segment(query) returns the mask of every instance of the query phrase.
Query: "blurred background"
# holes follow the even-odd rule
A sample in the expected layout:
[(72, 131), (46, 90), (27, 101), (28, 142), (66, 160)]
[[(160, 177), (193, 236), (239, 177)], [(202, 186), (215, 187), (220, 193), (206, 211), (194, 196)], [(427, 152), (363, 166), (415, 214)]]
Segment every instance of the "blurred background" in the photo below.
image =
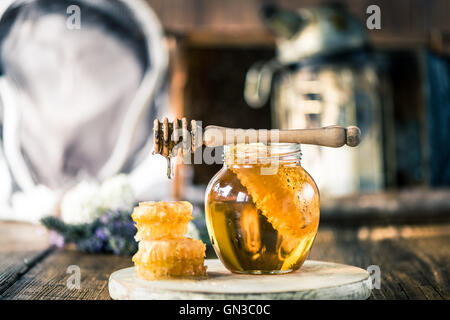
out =
[[(282, 0), (210, 1), (200, 0), (22, 1), (2, 1), (0, 9), (0, 98), (0, 217), (4, 219), (35, 221), (47, 215), (62, 215), (67, 223), (85, 222), (83, 215), (100, 216), (89, 209), (145, 200), (182, 199), (194, 202), (199, 232), (206, 232), (202, 219), (204, 189), (221, 165), (177, 165), (173, 180), (167, 180), (165, 159), (151, 154), (153, 119), (165, 116), (200, 120), (203, 124), (245, 128), (308, 128), (332, 125), (358, 125), (364, 134), (361, 147), (333, 149), (302, 145), (302, 165), (316, 181), (321, 193), (322, 221), (351, 221), (438, 220), (448, 218), (450, 211), (450, 19), (450, 4), (447, 0), (360, 1)], [(99, 193), (104, 204), (92, 203)], [(73, 203), (83, 203), (78, 210), (71, 210)]]
[[(186, 1), (182, 2), (149, 1), (164, 25), (171, 54), (170, 102), (177, 115), (202, 120), (204, 125), (213, 124), (232, 127), (255, 128), (309, 128), (335, 124), (346, 125), (357, 124), (363, 132), (363, 143), (356, 149), (346, 148), (334, 149), (302, 145), (302, 164), (318, 183), (321, 194), (322, 222), (335, 221), (342, 224), (346, 216), (352, 222), (380, 219), (384, 221), (424, 219), (438, 220), (450, 213), (450, 113), (449, 82), (450, 26), (446, 15), (450, 8), (446, 1), (281, 1)], [(179, 168), (174, 193), (178, 198), (194, 198), (201, 203), (203, 194), (185, 186), (205, 186), (221, 165), (196, 165)], [(368, 29), (369, 5), (378, 5), (381, 15), (381, 29)]]

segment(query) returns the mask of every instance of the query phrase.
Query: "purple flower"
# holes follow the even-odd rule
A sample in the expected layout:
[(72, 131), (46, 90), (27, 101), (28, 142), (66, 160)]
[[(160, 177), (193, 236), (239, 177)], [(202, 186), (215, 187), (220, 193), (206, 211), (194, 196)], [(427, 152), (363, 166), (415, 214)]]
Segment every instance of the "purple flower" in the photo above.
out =
[(59, 248), (63, 248), (64, 246), (64, 237), (56, 232), (56, 231), (51, 230), (49, 236), (50, 234), (50, 242), (53, 246), (54, 245)]
[(95, 236), (100, 239), (102, 240), (106, 240), (108, 237), (108, 232), (104, 232), (108, 230), (106, 230), (103, 228), (97, 228), (95, 231)]
[(111, 216), (110, 212), (108, 212), (104, 213), (99, 219), (99, 222), (103, 224), (107, 224), (109, 221), (111, 217)]
[(137, 250), (137, 243), (134, 237), (136, 233), (136, 228), (132, 219), (129, 211), (107, 211), (92, 223), (80, 225), (74, 225), (66, 224), (53, 216), (42, 220), (44, 225), (51, 230), (57, 230), (50, 233), (50, 239), (52, 243), (58, 247), (63, 247), (65, 242), (75, 243), (79, 250), (94, 253), (111, 253), (123, 255), (133, 255)]
[(80, 250), (89, 252), (93, 253), (97, 253), (104, 252), (104, 242), (101, 240), (95, 237), (91, 237), (77, 243), (77, 248)]

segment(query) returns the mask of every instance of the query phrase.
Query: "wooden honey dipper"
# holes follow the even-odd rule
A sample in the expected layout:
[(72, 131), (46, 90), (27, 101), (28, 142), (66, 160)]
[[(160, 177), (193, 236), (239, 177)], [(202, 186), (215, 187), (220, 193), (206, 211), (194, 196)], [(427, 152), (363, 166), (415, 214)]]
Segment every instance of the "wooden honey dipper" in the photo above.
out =
[(346, 145), (353, 147), (357, 146), (360, 142), (361, 138), (361, 132), (359, 128), (355, 126), (350, 126), (346, 128), (341, 126), (330, 126), (321, 128), (309, 129), (280, 130), (252, 129), (238, 129), (215, 126), (208, 126), (202, 129), (199, 121), (192, 120), (189, 126), (186, 118), (178, 119), (170, 123), (167, 118), (163, 118), (162, 124), (158, 119), (154, 119), (154, 153), (163, 155), (165, 158), (173, 156), (172, 151), (175, 145), (180, 145), (184, 152), (188, 151), (193, 152), (204, 144), (206, 147), (215, 147), (223, 145), (240, 143), (261, 142), (293, 143), (317, 145), (336, 148)]

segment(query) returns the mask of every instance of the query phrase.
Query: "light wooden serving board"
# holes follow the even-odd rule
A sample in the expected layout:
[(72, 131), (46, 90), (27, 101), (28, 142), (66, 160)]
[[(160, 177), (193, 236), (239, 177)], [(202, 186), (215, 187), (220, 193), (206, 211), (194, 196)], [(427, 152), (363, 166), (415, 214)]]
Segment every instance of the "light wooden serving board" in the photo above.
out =
[(151, 300), (202, 299), (306, 299), (367, 299), (371, 293), (372, 283), (369, 273), (363, 269), (341, 264), (317, 261), (306, 261), (299, 271), (281, 275), (242, 275), (229, 272), (218, 259), (208, 259), (204, 261), (207, 266), (208, 278), (201, 280), (193, 280), (183, 279), (177, 280), (147, 281), (136, 277), (133, 267), (119, 270), (111, 274), (109, 281), (109, 293), (112, 299), (123, 300)]

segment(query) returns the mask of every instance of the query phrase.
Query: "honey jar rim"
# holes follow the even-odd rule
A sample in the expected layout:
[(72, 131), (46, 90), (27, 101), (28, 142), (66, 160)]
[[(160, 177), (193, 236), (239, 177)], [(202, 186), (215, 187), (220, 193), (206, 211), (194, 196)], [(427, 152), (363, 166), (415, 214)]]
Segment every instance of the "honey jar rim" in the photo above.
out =
[(301, 145), (297, 143), (249, 143), (247, 144), (233, 144), (225, 145), (223, 153), (224, 164), (260, 164), (269, 163), (275, 161), (290, 163), (295, 162), (299, 164), (302, 156), (301, 149)]

